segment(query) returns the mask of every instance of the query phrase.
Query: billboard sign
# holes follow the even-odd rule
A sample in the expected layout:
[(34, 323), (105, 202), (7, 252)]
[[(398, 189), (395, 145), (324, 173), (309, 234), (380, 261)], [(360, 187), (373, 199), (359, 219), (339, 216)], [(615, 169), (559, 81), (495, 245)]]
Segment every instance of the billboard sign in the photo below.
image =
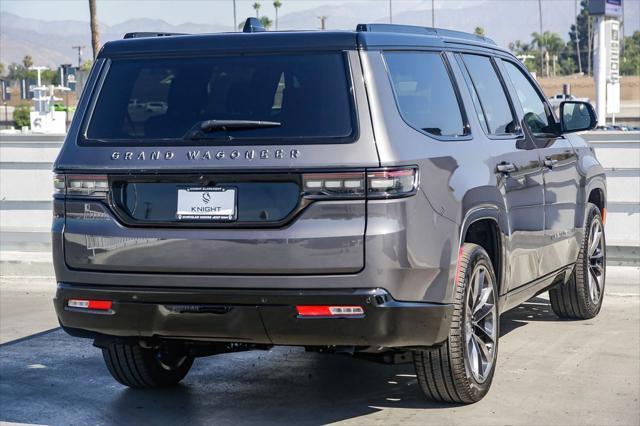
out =
[(623, 0), (589, 0), (589, 13), (592, 15), (603, 15), (608, 17), (621, 18), (623, 14)]

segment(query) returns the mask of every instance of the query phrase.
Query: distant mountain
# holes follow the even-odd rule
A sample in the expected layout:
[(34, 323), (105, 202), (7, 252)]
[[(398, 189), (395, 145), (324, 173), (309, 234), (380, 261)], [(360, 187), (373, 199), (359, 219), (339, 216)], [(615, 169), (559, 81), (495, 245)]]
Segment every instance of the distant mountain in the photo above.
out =
[[(91, 58), (89, 26), (88, 22), (68, 20), (48, 21), (20, 17), (3, 11), (0, 15), (0, 61), (7, 65), (13, 62), (20, 62), (26, 54), (32, 55), (36, 65), (56, 66), (61, 63), (77, 64), (77, 52), (70, 46), (79, 45), (87, 46), (83, 59)], [(489, 1), (485, 0), (463, 1), (450, 0), (446, 2), (439, 0), (436, 4), (435, 26), (471, 32), (478, 26), (484, 27), (487, 36), (495, 40), (500, 46), (507, 47), (510, 42), (515, 40), (530, 41), (532, 32), (539, 30), (537, 1)], [(305, 29), (318, 29), (320, 24), (318, 16), (327, 16), (326, 29), (354, 29), (359, 22), (389, 22), (384, 8), (377, 2), (376, 7), (369, 7), (367, 2), (331, 2), (325, 5), (297, 12), (283, 13), (279, 21), (280, 30)], [(158, 19), (136, 18), (114, 25), (100, 24), (100, 42), (104, 42), (121, 38), (126, 32), (139, 31), (153, 31), (199, 33), (208, 33), (234, 30), (231, 26), (188, 23), (174, 25)], [(573, 1), (543, 1), (543, 29), (560, 34), (566, 41), (570, 26), (573, 22)], [(393, 18), (393, 23), (431, 26), (431, 0), (410, 3), (398, 1)], [(626, 3), (626, 35), (640, 28), (640, 1)]]
[[(87, 46), (83, 56), (85, 60), (91, 58), (91, 46), (88, 22), (76, 21), (46, 21), (21, 17), (11, 13), (1, 12), (0, 17), (0, 61), (6, 65), (14, 62), (19, 63), (26, 54), (32, 55), (35, 65), (42, 65), (54, 67), (62, 63), (77, 64), (77, 51), (71, 46)], [(230, 31), (232, 27), (187, 23), (176, 25), (172, 25), (162, 20), (142, 18), (132, 19), (116, 25), (99, 24), (101, 43), (112, 40), (121, 39), (126, 32), (141, 31), (184, 32), (205, 33)]]

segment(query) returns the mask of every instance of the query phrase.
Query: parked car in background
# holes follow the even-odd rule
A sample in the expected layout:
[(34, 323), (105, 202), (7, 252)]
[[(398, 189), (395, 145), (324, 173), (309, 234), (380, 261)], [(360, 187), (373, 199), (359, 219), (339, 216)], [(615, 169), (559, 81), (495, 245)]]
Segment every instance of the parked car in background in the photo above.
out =
[(567, 101), (573, 101), (590, 102), (590, 99), (586, 97), (578, 97), (568, 94), (558, 93), (548, 99), (551, 106), (555, 109), (559, 108), (561, 103)]
[[(360, 24), (355, 31), (264, 32), (257, 18), (249, 18), (243, 34), (172, 35), (147, 33), (105, 43), (95, 63), (55, 167), (52, 235), (57, 288), (55, 307), (60, 323), (70, 335), (94, 339), (112, 376), (127, 387), (146, 388), (174, 385), (186, 377), (195, 357), (284, 345), (303, 346), (307, 351), (345, 353), (382, 360), (412, 358), (420, 388), (430, 400), (472, 404), (487, 394), (495, 374), (502, 313), (547, 290), (553, 310), (560, 318), (587, 319), (597, 316), (605, 293), (605, 172), (584, 140), (575, 133), (595, 127), (596, 115), (591, 104), (573, 100), (561, 102), (557, 118), (538, 85), (519, 60), (484, 37), (448, 30), (380, 24)], [(129, 114), (128, 107), (140, 92), (159, 101), (158, 114)]]

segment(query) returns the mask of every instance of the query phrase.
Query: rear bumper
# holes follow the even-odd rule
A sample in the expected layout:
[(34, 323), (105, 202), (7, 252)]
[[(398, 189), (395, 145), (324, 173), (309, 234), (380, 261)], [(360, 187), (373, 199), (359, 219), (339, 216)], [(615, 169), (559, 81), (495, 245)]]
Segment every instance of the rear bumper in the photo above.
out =
[[(60, 323), (68, 333), (85, 337), (109, 336), (128, 337), (151, 337), (263, 344), (319, 346), (332, 345), (393, 347), (410, 347), (431, 346), (447, 339), (453, 306), (445, 304), (397, 302), (383, 289), (307, 290), (267, 290), (144, 288), (73, 285), (59, 282), (54, 304)], [(356, 318), (298, 318), (295, 305), (356, 305), (364, 307), (364, 315)], [(114, 302), (109, 312), (89, 312), (66, 307), (67, 299), (86, 299), (109, 300)]]

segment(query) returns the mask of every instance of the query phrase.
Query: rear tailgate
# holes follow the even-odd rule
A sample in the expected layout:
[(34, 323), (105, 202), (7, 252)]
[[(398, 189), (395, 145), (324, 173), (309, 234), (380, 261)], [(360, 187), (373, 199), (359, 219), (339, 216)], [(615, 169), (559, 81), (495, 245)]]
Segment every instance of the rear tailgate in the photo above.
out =
[[(349, 51), (343, 55), (349, 66), (350, 92), (353, 98), (355, 132), (352, 139), (338, 142), (317, 140), (302, 142), (294, 138), (264, 141), (199, 141), (177, 143), (93, 141), (86, 138), (86, 125), (79, 116), (73, 123), (64, 147), (56, 163), (56, 171), (68, 175), (89, 173), (109, 177), (109, 198), (98, 200), (80, 196), (67, 197), (63, 240), (65, 262), (69, 268), (79, 270), (148, 273), (204, 274), (259, 274), (270, 275), (354, 273), (364, 268), (364, 239), (366, 228), (366, 201), (360, 200), (309, 201), (302, 196), (301, 173), (312, 171), (359, 170), (379, 166), (357, 52)], [(204, 201), (195, 201), (207, 192), (217, 200), (215, 191), (232, 191), (235, 198), (235, 217), (209, 217)], [(200, 217), (177, 217), (184, 211), (185, 199), (205, 213)], [(102, 59), (87, 87), (96, 92), (100, 74), (108, 64)], [(149, 105), (145, 114), (158, 117), (170, 105)], [(142, 99), (128, 100), (128, 106), (135, 117)], [(90, 98), (84, 96), (79, 109), (89, 106)], [(160, 121), (155, 119), (153, 128), (158, 128)], [(181, 193), (183, 207), (179, 208)]]

